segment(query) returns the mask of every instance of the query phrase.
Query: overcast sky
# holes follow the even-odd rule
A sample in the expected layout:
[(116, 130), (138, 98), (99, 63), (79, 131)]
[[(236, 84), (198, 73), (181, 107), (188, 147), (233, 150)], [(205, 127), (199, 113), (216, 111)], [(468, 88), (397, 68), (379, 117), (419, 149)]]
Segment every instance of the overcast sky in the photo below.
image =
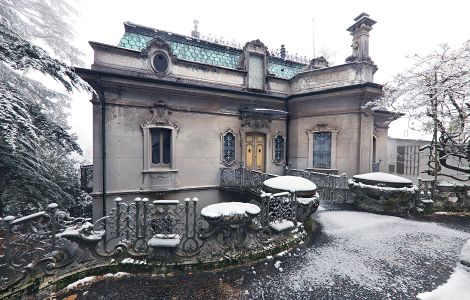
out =
[[(315, 46), (317, 55), (324, 53), (329, 55), (335, 64), (342, 64), (350, 54), (351, 35), (345, 30), (354, 23), (353, 19), (362, 12), (366, 12), (377, 22), (370, 33), (370, 56), (378, 67), (374, 82), (382, 84), (392, 79), (395, 74), (405, 69), (412, 62), (405, 56), (415, 54), (427, 54), (440, 44), (447, 43), (455, 47), (470, 39), (470, 2), (465, 0), (429, 1), (414, 0), (374, 1), (338, 1), (334, 0), (312, 1), (257, 1), (253, 0), (225, 1), (191, 1), (171, 0), (166, 1), (120, 0), (104, 1), (82, 0), (79, 10), (80, 14), (75, 26), (78, 34), (76, 45), (86, 54), (85, 67), (89, 68), (93, 59), (93, 52), (87, 41), (95, 41), (113, 45), (117, 45), (124, 31), (123, 22), (127, 21), (184, 35), (190, 35), (194, 19), (199, 20), (199, 30), (201, 34), (237, 41), (243, 44), (248, 41), (259, 39), (271, 49), (278, 48), (284, 44), (288, 52), (309, 57), (313, 57), (313, 18), (314, 20)], [(74, 96), (70, 121), (73, 131), (77, 133), (86, 158), (92, 160), (92, 107), (88, 95), (82, 94)], [(395, 121), (390, 128), (390, 135), (396, 137), (405, 137), (406, 121)], [(416, 134), (408, 133), (408, 137), (417, 138)]]

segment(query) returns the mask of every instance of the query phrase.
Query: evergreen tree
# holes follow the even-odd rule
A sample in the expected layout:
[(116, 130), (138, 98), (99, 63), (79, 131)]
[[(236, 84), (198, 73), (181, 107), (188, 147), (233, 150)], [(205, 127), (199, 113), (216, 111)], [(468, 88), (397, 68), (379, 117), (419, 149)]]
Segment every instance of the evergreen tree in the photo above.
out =
[(36, 0), (0, 0), (0, 78), (0, 215), (13, 214), (24, 215), (45, 207), (52, 202), (57, 202), (64, 208), (70, 208), (85, 200), (87, 196), (81, 192), (79, 186), (79, 172), (69, 154), (76, 152), (82, 154), (76, 136), (69, 132), (66, 109), (70, 106), (70, 98), (66, 95), (47, 88), (41, 82), (31, 79), (31, 73), (37, 71), (59, 82), (68, 93), (81, 88), (90, 89), (80, 79), (69, 65), (80, 63), (80, 52), (69, 44), (75, 34), (67, 22), (75, 13), (73, 7), (65, 0), (46, 1)]

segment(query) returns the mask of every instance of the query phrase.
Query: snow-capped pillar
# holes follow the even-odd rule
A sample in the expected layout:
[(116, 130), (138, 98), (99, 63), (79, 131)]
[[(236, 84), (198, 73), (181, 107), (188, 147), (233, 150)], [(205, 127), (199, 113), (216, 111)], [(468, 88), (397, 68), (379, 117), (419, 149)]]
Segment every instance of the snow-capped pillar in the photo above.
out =
[(347, 58), (345, 62), (366, 62), (373, 63), (369, 55), (369, 33), (372, 29), (372, 26), (377, 22), (369, 18), (369, 15), (365, 13), (361, 13), (359, 16), (354, 19), (355, 23), (347, 29), (353, 37), (352, 44), (352, 55)]

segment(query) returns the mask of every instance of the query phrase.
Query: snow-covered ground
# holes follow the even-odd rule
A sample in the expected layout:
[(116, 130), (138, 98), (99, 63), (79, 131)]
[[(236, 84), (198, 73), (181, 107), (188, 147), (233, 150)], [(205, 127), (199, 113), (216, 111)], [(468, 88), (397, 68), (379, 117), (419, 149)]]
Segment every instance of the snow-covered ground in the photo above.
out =
[(253, 298), (278, 299), (302, 299), (311, 296), (315, 299), (414, 299), (418, 293), (429, 291), (442, 284), (443, 278), (448, 278), (456, 264), (462, 247), (466, 240), (470, 238), (470, 234), (431, 223), (406, 220), (401, 218), (360, 212), (344, 211), (320, 211), (317, 216), (323, 232), (318, 241), (300, 255), (283, 263), (284, 269), (282, 274), (267, 275), (254, 280), (248, 290)]
[(362, 300), (379, 299), (416, 299), (417, 294), (440, 300), (456, 299), (465, 300), (468, 293), (461, 289), (470, 286), (470, 277), (465, 266), (466, 262), (470, 262), (470, 244), (462, 250), (463, 246), (470, 237), (470, 222), (466, 219), (450, 219), (446, 216), (442, 216), (445, 222), (454, 229), (432, 222), (425, 222), (361, 212), (340, 210), (330, 210), (327, 208), (317, 211), (315, 218), (321, 227), (312, 241), (301, 245), (293, 251), (280, 254), (253, 265), (249, 265), (225, 270), (202, 272), (184, 272), (164, 277), (135, 276), (112, 280), (104, 280), (93, 284), (88, 288), (90, 299), (97, 299), (101, 297), (117, 299), (146, 299), (157, 298), (160, 294), (162, 299), (255, 299), (272, 300), (321, 299), (358, 299)]

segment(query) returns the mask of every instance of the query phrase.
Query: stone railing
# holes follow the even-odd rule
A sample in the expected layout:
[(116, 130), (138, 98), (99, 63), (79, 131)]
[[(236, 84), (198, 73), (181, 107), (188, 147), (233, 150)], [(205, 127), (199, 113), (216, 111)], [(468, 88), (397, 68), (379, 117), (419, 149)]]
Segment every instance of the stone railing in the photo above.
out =
[[(278, 194), (265, 194), (260, 201), (255, 203), (259, 208), (251, 204), (239, 203), (239, 207), (247, 206), (254, 207), (259, 211), (253, 214), (238, 212), (213, 216), (199, 212), (198, 199), (172, 200), (150, 200), (137, 198), (130, 203), (126, 203), (120, 198), (115, 199), (114, 206), (107, 215), (93, 223), (88, 219), (71, 217), (65, 212), (59, 210), (57, 204), (50, 204), (47, 210), (19, 218), (8, 216), (0, 219), (0, 297), (18, 295), (19, 291), (31, 290), (31, 284), (43, 286), (49, 282), (91, 269), (102, 267), (126, 270), (127, 265), (146, 268), (147, 271), (162, 265), (190, 265), (203, 263), (216, 264), (226, 261), (241, 261), (276, 253), (303, 239), (305, 235), (302, 228), (302, 219), (297, 220), (297, 216), (303, 216), (289, 192)], [(236, 208), (238, 203), (228, 203)]]

